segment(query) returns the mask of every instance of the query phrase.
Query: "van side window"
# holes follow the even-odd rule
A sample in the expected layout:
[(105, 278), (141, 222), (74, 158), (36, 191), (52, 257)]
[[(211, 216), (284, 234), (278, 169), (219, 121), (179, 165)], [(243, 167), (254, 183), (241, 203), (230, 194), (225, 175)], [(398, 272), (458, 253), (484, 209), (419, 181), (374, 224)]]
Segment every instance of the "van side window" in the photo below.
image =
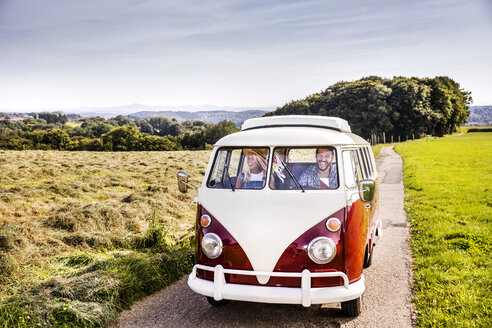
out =
[(357, 150), (344, 150), (343, 153), (344, 167), (344, 171), (346, 183), (346, 188), (352, 188), (356, 187), (358, 182), (363, 179), (361, 167), (358, 157)]
[(215, 161), (208, 183), (213, 185), (211, 186), (213, 186), (219, 183), (219, 182), (222, 183), (223, 181), (225, 162), (227, 156), (227, 152), (222, 150), (218, 151), (216, 156)]
[(311, 189), (337, 189), (339, 185), (336, 148), (332, 146), (321, 146), (319, 147), (311, 147), (275, 148), (274, 155), (272, 159), (271, 180), (270, 186), (274, 189), (279, 190), (288, 190)]
[(363, 151), (363, 149), (362, 147), (357, 149), (359, 150), (357, 151), (358, 155), (359, 161), (361, 165), (362, 172), (364, 179), (367, 179), (369, 177), (369, 173), (367, 161), (365, 154)]
[(343, 153), (343, 160), (344, 172), (345, 184), (347, 188), (354, 188), (357, 186), (356, 177), (356, 173), (355, 164), (353, 156), (353, 151), (351, 150), (344, 150)]
[(365, 147), (365, 149), (367, 156), (370, 168), (371, 174), (371, 176), (374, 172), (373, 161), (372, 151), (369, 147)]
[(262, 189), (266, 183), (266, 179), (267, 165), (269, 150), (268, 148), (220, 148), (216, 154), (213, 166), (207, 184), (208, 188), (229, 189)]
[(357, 153), (355, 149), (353, 152), (353, 156), (355, 164), (355, 170), (357, 181), (357, 182), (363, 179), (363, 178), (360, 161)]

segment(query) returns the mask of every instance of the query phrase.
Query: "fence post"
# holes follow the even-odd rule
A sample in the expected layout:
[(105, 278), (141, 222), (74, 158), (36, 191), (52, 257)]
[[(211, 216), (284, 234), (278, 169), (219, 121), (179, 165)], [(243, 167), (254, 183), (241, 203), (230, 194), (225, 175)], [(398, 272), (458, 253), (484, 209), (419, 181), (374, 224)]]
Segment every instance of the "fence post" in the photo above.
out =
[(391, 137), (391, 143), (393, 143), (393, 134)]
[(386, 142), (385, 136), (385, 132), (383, 130), (383, 144), (387, 143)]

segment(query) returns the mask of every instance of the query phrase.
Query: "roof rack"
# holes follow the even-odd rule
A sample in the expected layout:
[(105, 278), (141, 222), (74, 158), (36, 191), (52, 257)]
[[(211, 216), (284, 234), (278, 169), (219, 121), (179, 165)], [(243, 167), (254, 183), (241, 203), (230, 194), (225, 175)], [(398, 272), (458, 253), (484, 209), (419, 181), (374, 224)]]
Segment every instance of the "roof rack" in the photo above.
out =
[(335, 117), (305, 115), (287, 115), (285, 116), (275, 116), (256, 118), (246, 120), (242, 125), (241, 130), (246, 130), (262, 128), (281, 127), (293, 127), (297, 126), (304, 127), (312, 127), (325, 128), (338, 131), (351, 133), (351, 129), (347, 121), (343, 119)]

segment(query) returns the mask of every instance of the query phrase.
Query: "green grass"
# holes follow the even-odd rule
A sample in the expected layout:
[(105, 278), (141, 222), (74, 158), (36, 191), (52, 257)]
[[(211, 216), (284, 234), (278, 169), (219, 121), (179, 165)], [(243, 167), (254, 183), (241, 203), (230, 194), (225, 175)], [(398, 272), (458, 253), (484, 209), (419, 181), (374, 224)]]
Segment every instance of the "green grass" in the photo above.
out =
[(191, 270), (193, 261), (195, 208), (192, 202), (194, 193), (182, 194), (177, 191), (176, 175), (179, 170), (186, 170), (190, 175), (190, 182), (196, 186), (202, 181), (210, 151), (142, 152), (121, 152), (0, 151), (0, 258), (0, 327), (95, 327), (106, 326), (114, 320), (120, 310), (129, 306), (135, 301), (168, 285)]
[(381, 144), (373, 146), (372, 147), (372, 148), (376, 162), (380, 159), (382, 155), (381, 154), (380, 152), (382, 148), (386, 146), (390, 146), (392, 144)]
[(404, 163), (405, 206), (411, 225), (411, 238), (410, 242), (414, 259), (414, 300), (417, 311), (417, 326), (422, 327), (492, 327), (492, 233), (491, 229), (492, 213), (492, 133), (474, 133), (459, 136), (404, 143), (395, 146), (396, 151), (402, 156)]

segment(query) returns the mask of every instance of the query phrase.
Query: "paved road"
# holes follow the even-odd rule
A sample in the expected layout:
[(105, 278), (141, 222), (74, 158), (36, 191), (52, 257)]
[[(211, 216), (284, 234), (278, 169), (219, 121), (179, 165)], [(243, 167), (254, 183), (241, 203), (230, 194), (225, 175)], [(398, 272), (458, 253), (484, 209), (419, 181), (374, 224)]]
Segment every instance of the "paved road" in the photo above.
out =
[(379, 240), (373, 258), (372, 266), (364, 271), (366, 282), (366, 292), (364, 293), (362, 314), (356, 318), (347, 318), (342, 315), (339, 303), (319, 305), (304, 308), (299, 305), (277, 305), (241, 302), (232, 302), (225, 306), (216, 308), (210, 306), (203, 297), (194, 293), (187, 287), (185, 278), (157, 293), (137, 303), (129, 310), (122, 313), (119, 318), (118, 328), (129, 327), (170, 327), (174, 328), (185, 327), (365, 327), (412, 327), (413, 313), (411, 306), (411, 293), (410, 289), (411, 273), (411, 260), (408, 245), (408, 230), (406, 217), (403, 207), (402, 160), (389, 146), (380, 150), (385, 156), (377, 162), (380, 176), (380, 191), (381, 217), (383, 221), (383, 238)]

